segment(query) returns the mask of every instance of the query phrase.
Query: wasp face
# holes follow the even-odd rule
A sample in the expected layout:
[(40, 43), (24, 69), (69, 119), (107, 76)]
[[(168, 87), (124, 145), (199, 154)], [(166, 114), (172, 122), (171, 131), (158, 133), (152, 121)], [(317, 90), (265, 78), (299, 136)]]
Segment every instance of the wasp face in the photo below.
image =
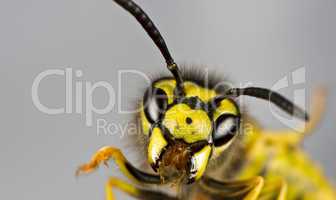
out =
[(236, 134), (239, 124), (239, 116), (238, 107), (230, 99), (218, 99), (215, 97), (209, 101), (205, 101), (195, 94), (191, 95), (187, 93), (183, 98), (176, 100), (170, 101), (166, 90), (154, 87), (153, 89), (146, 92), (144, 100), (144, 114), (150, 125), (149, 131), (148, 156), (148, 161), (155, 171), (159, 172), (161, 178), (165, 181), (185, 181), (190, 183), (200, 178), (204, 174), (213, 151), (228, 145), (232, 140)]

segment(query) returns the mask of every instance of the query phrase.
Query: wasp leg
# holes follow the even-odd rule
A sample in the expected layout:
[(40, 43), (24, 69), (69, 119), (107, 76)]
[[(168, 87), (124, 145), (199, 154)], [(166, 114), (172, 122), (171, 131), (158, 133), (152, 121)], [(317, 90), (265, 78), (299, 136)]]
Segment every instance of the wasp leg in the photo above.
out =
[(113, 195), (112, 189), (115, 188), (120, 190), (137, 199), (154, 200), (159, 200), (157, 199), (164, 200), (178, 200), (177, 198), (173, 197), (158, 191), (147, 190), (136, 187), (121, 180), (117, 178), (111, 177), (107, 182), (105, 187), (106, 193), (106, 200), (115, 200), (114, 193)]
[(119, 149), (113, 147), (107, 146), (105, 146), (96, 152), (89, 163), (82, 165), (77, 169), (76, 174), (77, 175), (84, 173), (85, 174), (89, 173), (97, 169), (101, 163), (106, 164), (104, 165), (108, 166), (107, 163), (110, 159), (113, 159), (116, 163), (120, 169), (123, 174), (135, 182), (149, 184), (159, 184), (161, 183), (160, 178), (160, 176), (146, 173), (139, 170), (129, 163), (125, 157)]
[(261, 192), (262, 189), (264, 185), (264, 180), (263, 178), (258, 176), (259, 177), (252, 178), (247, 180), (237, 181), (220, 181), (207, 177), (202, 178), (201, 182), (201, 186), (208, 192), (213, 195), (219, 196), (224, 198), (227, 199), (237, 199), (237, 198), (245, 200), (256, 200)]
[(264, 187), (260, 195), (260, 196), (259, 200), (285, 200), (287, 195), (287, 184), (284, 180), (280, 180), (278, 181), (266, 182)]

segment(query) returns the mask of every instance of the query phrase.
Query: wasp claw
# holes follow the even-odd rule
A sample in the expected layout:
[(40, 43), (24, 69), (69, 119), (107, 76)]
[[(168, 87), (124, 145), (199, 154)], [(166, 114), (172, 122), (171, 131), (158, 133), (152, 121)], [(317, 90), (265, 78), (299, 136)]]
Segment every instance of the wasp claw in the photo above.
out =
[(116, 155), (120, 157), (117, 158), (119, 159), (123, 159), (125, 158), (121, 155), (119, 155), (120, 153), (121, 152), (117, 149), (112, 147), (103, 147), (94, 154), (90, 162), (80, 166), (79, 167), (76, 171), (76, 176), (78, 176), (82, 174), (87, 174), (97, 169), (101, 163), (105, 165), (107, 167), (109, 167), (108, 162), (111, 158)]
[(86, 164), (79, 166), (77, 170), (76, 171), (76, 176), (82, 175), (83, 174), (87, 174), (91, 172), (97, 168), (99, 166), (95, 163), (88, 163), (90, 164)]

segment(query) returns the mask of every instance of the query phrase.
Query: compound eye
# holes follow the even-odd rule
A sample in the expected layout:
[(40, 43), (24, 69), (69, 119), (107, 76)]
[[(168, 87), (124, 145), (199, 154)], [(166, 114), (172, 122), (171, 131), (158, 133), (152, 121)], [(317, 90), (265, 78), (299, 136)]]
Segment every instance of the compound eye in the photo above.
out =
[(215, 127), (214, 131), (213, 136), (214, 145), (217, 147), (221, 146), (227, 143), (232, 140), (237, 133), (237, 131), (239, 128), (240, 121), (240, 117), (232, 114), (223, 114), (216, 119), (215, 123)]
[(147, 90), (144, 97), (144, 110), (147, 120), (152, 123), (156, 122), (161, 119), (163, 114), (166, 110), (168, 105), (168, 98), (166, 93), (162, 89), (153, 87)]

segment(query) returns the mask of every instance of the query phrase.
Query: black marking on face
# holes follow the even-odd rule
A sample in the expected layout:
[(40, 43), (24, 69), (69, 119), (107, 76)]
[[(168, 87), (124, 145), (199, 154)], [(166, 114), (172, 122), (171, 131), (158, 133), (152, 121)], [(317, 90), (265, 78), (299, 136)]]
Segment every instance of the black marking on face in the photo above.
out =
[(192, 125), (193, 120), (189, 117), (186, 118), (186, 123), (190, 125), (191, 123)]

